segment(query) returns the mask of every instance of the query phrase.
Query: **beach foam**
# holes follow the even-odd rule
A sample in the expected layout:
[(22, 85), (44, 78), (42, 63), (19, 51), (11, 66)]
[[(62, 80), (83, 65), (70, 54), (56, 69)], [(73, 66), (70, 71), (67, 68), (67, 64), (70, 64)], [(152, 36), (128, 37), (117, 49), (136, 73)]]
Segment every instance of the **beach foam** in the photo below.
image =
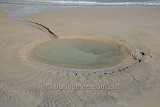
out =
[(103, 0), (101, 1), (97, 1), (95, 0), (95, 1), (75, 0), (27, 0), (30, 1), (45, 3), (51, 3), (59, 5), (91, 5), (106, 6), (121, 6), (130, 5), (134, 5), (134, 6), (138, 5), (141, 6), (139, 5), (152, 6), (156, 6), (160, 5), (160, 2), (158, 1), (152, 1), (154, 0), (150, 1), (146, 1), (148, 0), (144, 1), (143, 0), (141, 1), (120, 1), (122, 0), (116, 1), (107, 1)]

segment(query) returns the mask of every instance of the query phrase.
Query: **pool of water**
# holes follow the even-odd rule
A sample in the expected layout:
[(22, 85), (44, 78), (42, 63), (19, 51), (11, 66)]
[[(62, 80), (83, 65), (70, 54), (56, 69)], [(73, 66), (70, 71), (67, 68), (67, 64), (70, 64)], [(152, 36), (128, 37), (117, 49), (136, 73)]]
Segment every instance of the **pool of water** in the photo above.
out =
[(125, 57), (125, 55), (124, 53), (119, 46), (115, 45), (111, 43), (104, 42), (95, 40), (83, 39), (70, 39), (66, 38), (68, 39), (63, 39), (51, 40), (43, 43), (33, 48), (31, 56), (36, 60), (47, 64), (56, 66), (68, 68), (85, 69), (95, 69), (111, 67), (116, 65), (122, 62)]

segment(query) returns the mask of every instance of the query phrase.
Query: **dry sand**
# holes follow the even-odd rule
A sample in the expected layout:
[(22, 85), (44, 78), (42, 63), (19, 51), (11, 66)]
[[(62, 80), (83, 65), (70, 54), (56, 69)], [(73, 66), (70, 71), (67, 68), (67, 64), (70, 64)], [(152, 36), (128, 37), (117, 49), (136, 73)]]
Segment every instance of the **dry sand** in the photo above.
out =
[[(142, 61), (128, 68), (121, 71), (107, 74), (97, 73), (75, 73), (56, 70), (44, 67), (45, 66), (35, 64), (30, 61), (26, 63), (21, 59), (19, 57), (19, 52), (27, 45), (38, 40), (49, 38), (45, 32), (19, 22), (6, 18), (5, 8), (0, 8), (0, 74), (0, 107), (73, 107), (104, 107), (108, 106), (113, 107), (152, 107), (150, 106), (159, 107), (160, 103), (159, 101), (160, 97), (160, 72), (159, 68), (160, 64), (159, 54), (160, 50), (159, 44), (160, 38), (160, 8), (133, 8), (130, 7), (126, 8), (56, 8), (35, 14), (26, 16), (26, 20), (34, 21), (44, 25), (49, 28), (60, 37), (77, 36), (105, 38), (109, 38), (115, 40), (132, 47), (137, 50), (144, 53), (146, 55), (142, 55)], [(91, 86), (92, 88), (76, 90), (72, 89), (67, 89), (63, 86)], [(98, 89), (94, 90), (92, 86), (109, 86), (105, 89)], [(59, 86), (60, 89), (55, 89), (56, 85)]]

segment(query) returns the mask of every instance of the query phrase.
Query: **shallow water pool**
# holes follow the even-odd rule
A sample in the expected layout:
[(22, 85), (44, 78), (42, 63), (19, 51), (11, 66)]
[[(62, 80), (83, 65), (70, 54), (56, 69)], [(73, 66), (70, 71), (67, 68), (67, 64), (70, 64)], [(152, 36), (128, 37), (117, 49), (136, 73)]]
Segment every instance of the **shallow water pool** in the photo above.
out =
[(122, 62), (125, 57), (124, 52), (117, 46), (113, 44), (95, 40), (83, 39), (75, 39), (71, 38), (73, 39), (63, 39), (51, 40), (41, 44), (34, 48), (31, 53), (33, 58), (38, 61), (41, 62), (51, 65), (69, 68), (84, 69), (95, 69), (111, 67), (116, 65)]

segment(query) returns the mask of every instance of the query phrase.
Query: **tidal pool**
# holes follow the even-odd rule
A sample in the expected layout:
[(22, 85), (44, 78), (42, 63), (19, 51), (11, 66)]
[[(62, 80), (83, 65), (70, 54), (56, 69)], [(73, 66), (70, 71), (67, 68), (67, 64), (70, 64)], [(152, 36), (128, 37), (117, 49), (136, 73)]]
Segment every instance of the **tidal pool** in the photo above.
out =
[(97, 40), (86, 39), (76, 38), (66, 38), (62, 39), (59, 39), (47, 41), (39, 45), (34, 48), (33, 49), (31, 53), (32, 53), (32, 58), (40, 62), (55, 66), (67, 68), (84, 69), (95, 69), (106, 68), (114, 66), (122, 62), (125, 57), (125, 53), (122, 51), (121, 47), (111, 42), (105, 42)]

